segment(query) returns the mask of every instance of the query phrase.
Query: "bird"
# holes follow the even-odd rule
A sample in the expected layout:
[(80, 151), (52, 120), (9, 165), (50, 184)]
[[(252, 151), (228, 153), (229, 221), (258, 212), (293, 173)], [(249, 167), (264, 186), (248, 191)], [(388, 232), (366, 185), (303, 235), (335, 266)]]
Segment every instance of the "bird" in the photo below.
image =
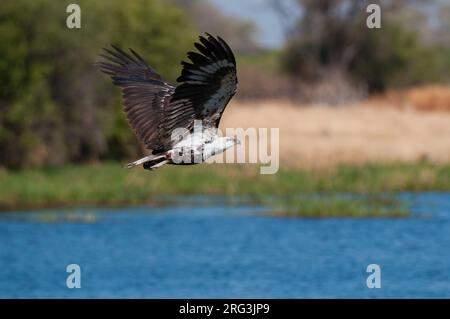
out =
[(236, 61), (232, 48), (220, 37), (206, 33), (199, 36), (194, 45), (198, 52), (192, 51), (187, 52), (188, 62), (182, 61), (181, 75), (177, 79), (177, 86), (168, 82), (137, 53), (131, 47), (127, 53), (116, 45), (106, 48), (100, 56), (103, 60), (97, 63), (100, 70), (111, 77), (113, 84), (121, 88), (124, 108), (129, 124), (150, 154), (125, 166), (131, 168), (141, 165), (147, 170), (154, 170), (166, 164), (181, 165), (189, 165), (202, 163), (207, 159), (241, 143), (236, 137), (219, 136), (218, 129), (223, 112), (236, 91), (238, 82)]

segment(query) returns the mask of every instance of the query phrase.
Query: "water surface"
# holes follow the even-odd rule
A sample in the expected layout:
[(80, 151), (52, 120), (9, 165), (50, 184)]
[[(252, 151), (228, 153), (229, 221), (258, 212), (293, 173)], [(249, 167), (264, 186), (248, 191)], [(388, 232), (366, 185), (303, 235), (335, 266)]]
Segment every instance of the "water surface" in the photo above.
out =
[[(0, 215), (0, 298), (7, 298), (113, 297), (136, 298), (407, 298), (450, 298), (450, 193), (434, 193), (417, 195), (402, 194), (402, 199), (412, 203), (413, 217), (403, 219), (304, 219), (269, 217), (261, 207), (215, 204), (160, 207), (145, 207), (11, 213)], [(366, 285), (366, 266), (373, 263), (381, 265), (382, 289), (368, 289)], [(66, 265), (74, 263), (81, 266), (81, 289), (67, 289), (66, 284)]]

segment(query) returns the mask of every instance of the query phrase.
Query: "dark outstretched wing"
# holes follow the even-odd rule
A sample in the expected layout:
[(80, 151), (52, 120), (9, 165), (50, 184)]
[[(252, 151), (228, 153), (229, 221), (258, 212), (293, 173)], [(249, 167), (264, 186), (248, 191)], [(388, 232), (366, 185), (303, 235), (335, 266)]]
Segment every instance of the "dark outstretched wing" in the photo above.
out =
[(219, 37), (214, 37), (207, 33), (207, 37), (199, 36), (200, 43), (194, 43), (199, 52), (188, 52), (188, 57), (192, 63), (182, 61), (183, 69), (181, 75), (177, 80), (181, 84), (176, 88), (171, 100), (171, 104), (187, 104), (192, 105), (195, 110), (195, 118), (203, 121), (204, 125), (218, 127), (223, 112), (226, 106), (235, 93), (237, 84), (236, 67), (236, 63), (234, 55), (232, 51), (225, 41)]
[(200, 43), (194, 43), (200, 53), (188, 52), (188, 57), (192, 63), (182, 62), (183, 68), (182, 73), (177, 81), (181, 83), (177, 88), (167, 82), (136, 53), (130, 49), (130, 54), (113, 45), (111, 49), (105, 49), (106, 54), (101, 56), (107, 61), (98, 63), (102, 72), (111, 76), (114, 84), (122, 88), (124, 103), (124, 108), (131, 126), (140, 140), (155, 153), (161, 152), (170, 148), (172, 144), (171, 135), (174, 129), (179, 128), (193, 129), (194, 119), (202, 120), (205, 126), (218, 126), (222, 114), (231, 97), (235, 94), (237, 82), (235, 58), (230, 48), (220, 37), (215, 38), (207, 33), (207, 38), (200, 36)]
[(119, 86), (122, 90), (124, 103), (124, 109), (131, 127), (135, 130), (137, 136), (146, 147), (156, 153), (169, 149), (171, 145), (171, 134), (174, 128), (181, 127), (187, 127), (193, 120), (195, 116), (195, 111), (190, 103), (170, 102), (171, 97), (175, 90), (174, 86), (163, 80), (161, 76), (144, 61), (137, 53), (130, 49), (131, 54), (126, 53), (116, 46), (112, 46), (112, 49), (104, 49), (106, 54), (101, 55), (108, 62), (99, 62), (98, 64), (102, 72), (111, 76), (114, 84)]

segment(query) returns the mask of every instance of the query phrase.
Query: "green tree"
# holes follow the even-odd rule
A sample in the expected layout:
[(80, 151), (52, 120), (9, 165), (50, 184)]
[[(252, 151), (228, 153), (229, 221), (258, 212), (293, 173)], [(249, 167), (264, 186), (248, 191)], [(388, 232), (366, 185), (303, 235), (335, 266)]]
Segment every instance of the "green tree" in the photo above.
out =
[(123, 158), (139, 152), (139, 146), (128, 127), (120, 106), (120, 95), (107, 78), (99, 72), (94, 65), (102, 48), (114, 43), (125, 48), (131, 47), (142, 54), (146, 60), (168, 79), (174, 81), (180, 69), (179, 62), (191, 47), (196, 32), (189, 20), (181, 10), (169, 2), (161, 0), (139, 0), (129, 1), (113, 0), (98, 2), (86, 0), (77, 1), (81, 8), (81, 29), (67, 29), (66, 24), (66, 8), (70, 1), (37, 0), (3, 0), (0, 11), (0, 166), (48, 165), (70, 162), (95, 160), (101, 158)]
[(289, 74), (312, 82), (320, 81), (329, 76), (330, 71), (338, 71), (356, 83), (365, 85), (370, 92), (381, 91), (389, 87), (407, 86), (425, 83), (442, 81), (448, 78), (446, 70), (443, 66), (445, 62), (446, 51), (436, 45), (427, 45), (421, 35), (420, 28), (426, 26), (426, 9), (421, 11), (414, 5), (414, 1), (403, 0), (399, 1), (387, 0), (375, 1), (382, 6), (382, 29), (369, 29), (366, 25), (368, 1), (354, 0), (293, 0), (302, 13), (293, 28), (288, 33), (288, 41), (282, 55), (282, 68)]

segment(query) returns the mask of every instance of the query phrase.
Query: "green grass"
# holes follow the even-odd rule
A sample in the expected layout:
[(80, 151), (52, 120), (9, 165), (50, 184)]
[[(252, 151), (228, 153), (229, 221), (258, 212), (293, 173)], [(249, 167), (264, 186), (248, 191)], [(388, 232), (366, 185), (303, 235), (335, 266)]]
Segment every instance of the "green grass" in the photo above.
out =
[(322, 194), (318, 196), (304, 196), (292, 198), (281, 202), (278, 200), (271, 204), (274, 205), (273, 214), (280, 216), (289, 216), (309, 218), (337, 217), (368, 218), (376, 217), (377, 218), (392, 218), (407, 217), (409, 214), (409, 207), (400, 201), (395, 196), (386, 194), (380, 195), (354, 196), (351, 197), (333, 194)]
[[(126, 170), (118, 163), (104, 163), (102, 164), (12, 171), (0, 170), (0, 210), (32, 209), (63, 206), (87, 206), (135, 204), (147, 203), (166, 195), (212, 195), (239, 196), (248, 195), (256, 202), (264, 202), (268, 196), (289, 196), (297, 194), (340, 194), (344, 193), (367, 194), (393, 193), (407, 191), (450, 191), (450, 165), (436, 166), (428, 163), (351, 166), (341, 166), (334, 169), (322, 170), (288, 170), (282, 169), (275, 175), (260, 175), (258, 165), (209, 165), (205, 164), (193, 166), (167, 166), (152, 172), (140, 169)], [(346, 200), (335, 198), (327, 201), (309, 200), (308, 208), (301, 210), (306, 214), (349, 211), (359, 211), (367, 215), (361, 207), (369, 207), (364, 201)], [(381, 208), (373, 206), (373, 212)]]

